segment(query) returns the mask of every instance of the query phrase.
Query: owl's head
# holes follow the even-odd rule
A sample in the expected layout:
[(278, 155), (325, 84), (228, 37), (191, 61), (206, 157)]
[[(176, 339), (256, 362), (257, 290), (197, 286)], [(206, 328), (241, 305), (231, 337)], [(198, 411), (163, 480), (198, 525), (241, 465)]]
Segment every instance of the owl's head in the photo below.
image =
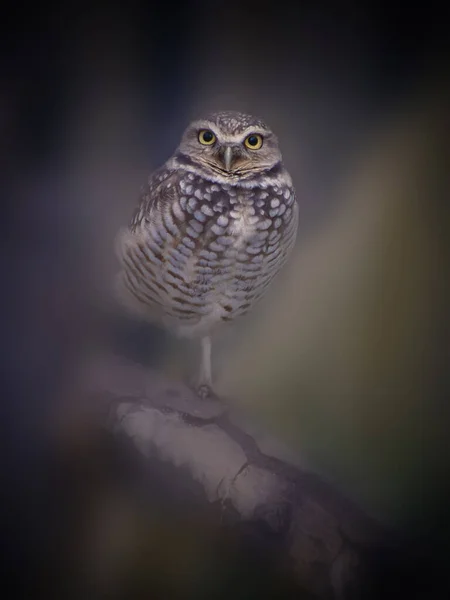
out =
[(180, 160), (201, 168), (202, 172), (213, 174), (221, 179), (237, 180), (250, 178), (256, 174), (269, 170), (282, 161), (281, 153), (278, 146), (277, 138), (265, 123), (259, 119), (239, 112), (217, 112), (191, 123), (184, 133), (177, 154)]

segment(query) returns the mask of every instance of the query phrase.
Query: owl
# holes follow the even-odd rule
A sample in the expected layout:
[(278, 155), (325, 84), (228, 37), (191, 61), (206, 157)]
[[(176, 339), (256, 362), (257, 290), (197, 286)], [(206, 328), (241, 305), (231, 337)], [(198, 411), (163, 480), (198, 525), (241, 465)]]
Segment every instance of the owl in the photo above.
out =
[(117, 292), (123, 304), (142, 318), (158, 323), (177, 336), (200, 340), (201, 351), (200, 367), (196, 387), (199, 396), (206, 397), (212, 393), (211, 337), (220, 327), (245, 315), (261, 298), (284, 265), (294, 246), (298, 225), (298, 207), (290, 175), (283, 165), (277, 137), (261, 119), (237, 112), (217, 112), (191, 123), (185, 131), (173, 156), (149, 178), (129, 226), (120, 231), (117, 237), (117, 252), (121, 267), (117, 277)]

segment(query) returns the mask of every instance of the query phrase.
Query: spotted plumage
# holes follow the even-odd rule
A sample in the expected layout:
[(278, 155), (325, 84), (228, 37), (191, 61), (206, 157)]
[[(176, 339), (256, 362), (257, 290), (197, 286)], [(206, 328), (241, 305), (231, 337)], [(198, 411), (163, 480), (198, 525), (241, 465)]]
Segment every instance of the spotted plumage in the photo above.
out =
[(151, 176), (129, 226), (118, 234), (118, 254), (122, 264), (117, 283), (121, 299), (133, 310), (145, 318), (158, 321), (179, 336), (202, 339), (202, 361), (199, 385), (206, 391), (211, 387), (210, 337), (216, 328), (247, 313), (263, 295), (288, 258), (295, 241), (298, 219), (298, 208), (290, 176), (282, 164), (277, 139), (263, 122), (248, 115), (228, 112), (214, 114), (193, 124), (187, 129), (177, 150), (164, 166)]

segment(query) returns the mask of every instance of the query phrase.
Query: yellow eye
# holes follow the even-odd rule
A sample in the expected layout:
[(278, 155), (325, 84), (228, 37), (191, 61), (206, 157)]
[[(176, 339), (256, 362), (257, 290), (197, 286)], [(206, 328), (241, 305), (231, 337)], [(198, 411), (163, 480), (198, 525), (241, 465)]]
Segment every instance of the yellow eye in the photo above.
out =
[(200, 143), (204, 145), (211, 145), (215, 143), (216, 139), (216, 137), (212, 131), (208, 130), (201, 130), (199, 133), (198, 138)]
[(261, 135), (257, 134), (251, 134), (246, 138), (244, 143), (246, 147), (253, 150), (257, 150), (261, 148), (263, 143), (263, 139)]

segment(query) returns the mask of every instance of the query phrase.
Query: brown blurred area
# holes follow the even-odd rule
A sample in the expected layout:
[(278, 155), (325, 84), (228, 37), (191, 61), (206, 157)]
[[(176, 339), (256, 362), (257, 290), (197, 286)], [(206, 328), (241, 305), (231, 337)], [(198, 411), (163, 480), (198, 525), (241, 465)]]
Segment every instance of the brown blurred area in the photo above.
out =
[[(139, 492), (123, 483), (130, 466), (108, 473), (121, 460), (99, 432), (73, 426), (67, 458), (54, 450), (61, 420), (70, 422), (81, 398), (77, 387), (79, 367), (101, 352), (113, 350), (160, 369), (183, 371), (186, 352), (164, 332), (125, 317), (111, 299), (110, 282), (116, 267), (112, 243), (118, 227), (127, 221), (149, 173), (169, 157), (189, 119), (212, 109), (239, 109), (263, 116), (278, 134), (286, 164), (293, 177), (300, 204), (301, 222), (296, 253), (279, 283), (255, 314), (220, 340), (214, 353), (220, 389), (254, 411), (273, 431), (303, 453), (311, 464), (372, 514), (429, 545), (445, 565), (448, 535), (449, 315), (448, 105), (447, 36), (441, 11), (431, 2), (421, 8), (359, 4), (347, 9), (312, 3), (229, 2), (192, 0), (179, 5), (130, 3), (123, 8), (40, 7), (34, 18), (25, 22), (18, 8), (4, 19), (2, 83), (0, 87), (0, 162), (3, 182), (2, 263), (4, 274), (2, 355), (4, 378), (2, 437), (5, 562), (18, 598), (34, 571), (48, 583), (45, 597), (140, 598), (261, 597), (261, 562), (242, 562), (234, 539), (217, 549), (218, 535), (206, 516), (193, 509), (180, 516), (181, 524), (168, 523), (157, 500), (151, 510), (139, 504)], [(94, 589), (84, 589), (85, 581), (95, 581)]]

